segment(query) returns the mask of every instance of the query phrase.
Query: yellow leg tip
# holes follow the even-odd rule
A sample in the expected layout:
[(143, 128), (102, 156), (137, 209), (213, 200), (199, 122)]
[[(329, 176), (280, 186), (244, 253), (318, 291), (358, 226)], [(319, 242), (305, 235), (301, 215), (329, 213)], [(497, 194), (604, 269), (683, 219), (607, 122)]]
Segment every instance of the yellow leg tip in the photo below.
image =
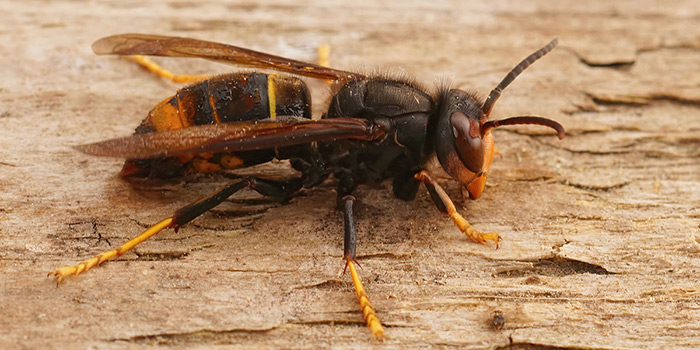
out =
[(74, 266), (65, 266), (57, 269), (53, 272), (49, 273), (48, 276), (54, 275), (58, 284), (67, 276), (72, 274), (76, 276), (110, 259), (120, 256), (145, 240), (158, 233), (165, 228), (173, 226), (174, 218), (166, 218), (148, 229), (133, 239), (114, 249), (97, 255)]
[(376, 326), (370, 326), (371, 330), (371, 331), (375, 337), (380, 339), (383, 338), (384, 338), (384, 330), (380, 323), (378, 321)]
[(380, 338), (384, 337), (384, 329), (375, 312), (363, 287), (358, 273), (355, 267), (355, 262), (347, 259), (346, 267), (349, 268), (352, 280), (356, 291), (356, 295), (365, 321), (370, 330), (375, 337)]
[(489, 233), (480, 233), (479, 237), (485, 241), (492, 241), (498, 244), (500, 237), (499, 233), (495, 232), (491, 232)]
[(497, 249), (500, 239), (499, 233), (493, 232), (487, 233), (483, 233), (474, 228), (471, 224), (458, 213), (454, 211), (449, 214), (455, 223), (464, 234), (471, 240), (477, 243), (486, 244), (490, 241), (494, 242)]
[(56, 275), (65, 276), (77, 273), (78, 271), (78, 266), (66, 266), (59, 268), (53, 273)]
[(499, 248), (499, 244), (501, 239), (499, 233), (495, 232), (491, 232), (489, 233), (479, 233), (479, 243), (484, 244), (488, 244), (489, 241), (494, 242), (495, 246), (496, 250), (497, 249)]
[(56, 280), (57, 284), (61, 282), (66, 276), (74, 274), (78, 271), (78, 266), (66, 266), (59, 268), (54, 271), (49, 273), (47, 277), (54, 276), (56, 277)]
[(84, 262), (80, 263), (80, 264), (72, 266), (64, 266), (59, 268), (54, 271), (49, 273), (47, 277), (55, 276), (57, 285), (63, 281), (65, 277), (72, 275), (76, 276), (88, 270), (89, 266)]

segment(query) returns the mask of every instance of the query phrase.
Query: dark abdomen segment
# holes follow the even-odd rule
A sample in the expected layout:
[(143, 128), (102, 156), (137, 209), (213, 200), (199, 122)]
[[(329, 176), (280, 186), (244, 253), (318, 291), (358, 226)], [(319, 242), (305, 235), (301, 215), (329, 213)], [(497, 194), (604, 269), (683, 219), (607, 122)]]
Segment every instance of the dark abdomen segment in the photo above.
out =
[[(267, 74), (251, 72), (220, 75), (180, 89), (176, 94), (162, 101), (151, 110), (146, 118), (136, 130), (136, 134), (179, 129), (199, 125), (268, 119), (275, 119), (279, 115), (291, 115), (311, 119), (311, 104), (309, 92), (304, 82), (297, 78), (274, 74)], [(205, 154), (193, 156), (158, 159), (130, 160), (126, 162), (122, 171), (122, 176), (142, 176), (169, 177), (178, 176), (186, 172), (205, 172), (216, 171), (222, 168), (235, 168), (267, 162), (274, 158), (274, 150), (240, 152), (236, 154)]]
[(292, 115), (310, 118), (310, 99), (308, 90), (303, 82), (296, 78), (273, 74), (251, 73), (238, 73), (218, 76), (183, 88), (173, 96), (164, 100), (151, 110), (149, 114), (136, 131), (137, 133), (178, 129), (196, 125), (265, 119), (270, 118), (275, 119), (277, 115)]

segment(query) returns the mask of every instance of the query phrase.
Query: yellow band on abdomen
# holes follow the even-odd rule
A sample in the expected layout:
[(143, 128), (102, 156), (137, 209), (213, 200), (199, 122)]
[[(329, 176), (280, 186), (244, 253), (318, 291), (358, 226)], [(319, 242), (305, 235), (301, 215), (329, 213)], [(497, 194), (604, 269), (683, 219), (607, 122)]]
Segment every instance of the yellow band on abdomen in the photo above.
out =
[(268, 85), (268, 96), (270, 115), (270, 119), (272, 120), (276, 120), (276, 107), (275, 92), (274, 79), (276, 75), (274, 74), (269, 74), (268, 77), (267, 81)]

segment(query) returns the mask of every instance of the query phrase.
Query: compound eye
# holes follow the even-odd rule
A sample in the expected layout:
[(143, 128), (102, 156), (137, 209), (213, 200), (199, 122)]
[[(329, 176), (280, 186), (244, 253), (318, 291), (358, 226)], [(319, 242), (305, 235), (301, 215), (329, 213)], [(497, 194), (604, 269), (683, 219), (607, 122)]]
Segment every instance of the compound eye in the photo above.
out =
[(450, 121), (452, 128), (456, 150), (463, 164), (472, 172), (478, 175), (481, 174), (484, 162), (484, 147), (481, 135), (481, 127), (479, 123), (469, 118), (463, 113), (458, 111), (453, 113)]

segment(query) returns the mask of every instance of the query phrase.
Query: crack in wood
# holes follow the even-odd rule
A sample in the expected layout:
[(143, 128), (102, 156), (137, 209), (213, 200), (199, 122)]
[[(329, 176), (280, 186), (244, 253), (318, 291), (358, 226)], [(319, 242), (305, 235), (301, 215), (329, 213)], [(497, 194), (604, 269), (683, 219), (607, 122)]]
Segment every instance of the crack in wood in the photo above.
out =
[(589, 149), (574, 149), (563, 147), (558, 147), (558, 148), (569, 152), (574, 154), (578, 154), (601, 155), (611, 155), (616, 156), (626, 154), (635, 153), (631, 150), (613, 150), (597, 151)]
[(609, 275), (614, 273), (610, 272), (601, 266), (590, 263), (558, 256), (540, 259), (533, 263), (531, 267), (518, 268), (499, 272), (494, 275), (498, 277), (515, 278), (529, 276), (545, 276), (562, 277), (570, 275), (583, 274)]
[(184, 252), (173, 251), (159, 252), (152, 252), (142, 253), (135, 250), (134, 249), (134, 253), (137, 257), (136, 261), (137, 260), (156, 261), (164, 261), (177, 260), (182, 258), (188, 255), (190, 251)]
[(349, 288), (353, 285), (349, 282), (347, 282), (336, 279), (331, 279), (325, 281), (313, 284), (307, 285), (297, 286), (293, 288), (298, 290), (305, 289), (323, 289), (340, 290), (344, 290)]
[(626, 71), (629, 71), (636, 62), (639, 55), (645, 53), (667, 50), (700, 50), (700, 45), (694, 42), (692, 43), (683, 43), (675, 45), (661, 45), (650, 47), (643, 47), (636, 50), (634, 54), (635, 58), (628, 60), (624, 59), (616, 60), (611, 60), (604, 62), (595, 62), (589, 59), (572, 48), (568, 47), (562, 47), (561, 49), (572, 53), (580, 62), (589, 67), (594, 68), (607, 68)]
[(636, 54), (651, 52), (665, 50), (682, 50), (686, 49), (695, 50), (700, 50), (700, 43), (696, 42), (691, 43), (683, 43), (675, 45), (660, 45), (652, 47), (641, 48), (636, 51)]
[(604, 94), (586, 93), (587, 96), (590, 97), (593, 102), (601, 106), (628, 106), (632, 107), (641, 106), (647, 106), (656, 103), (665, 102), (688, 106), (700, 107), (700, 100), (696, 99), (682, 97), (677, 95), (662, 93), (652, 93), (640, 95), (628, 94)]
[(513, 342), (511, 337), (509, 337), (511, 342), (507, 345), (495, 348), (497, 350), (585, 350), (591, 350), (598, 349), (600, 348), (582, 347), (564, 347), (533, 343), (525, 342)]
[[(321, 320), (299, 321), (294, 322), (290, 322), (290, 324), (299, 325), (306, 325), (310, 326), (321, 325), (328, 325), (332, 326), (337, 325), (362, 326), (366, 325), (365, 324), (364, 320), (360, 319), (323, 319)], [(344, 313), (352, 317), (356, 317), (358, 312), (353, 310)], [(385, 328), (390, 328), (393, 326), (382, 323)]]
[(254, 216), (258, 214), (262, 214), (277, 206), (267, 206), (260, 208), (252, 208), (230, 209), (211, 209), (209, 212), (213, 215), (220, 218), (243, 218), (250, 217)]
[(590, 68), (607, 68), (621, 70), (628, 70), (634, 65), (636, 61), (635, 59), (629, 60), (612, 60), (604, 62), (596, 62), (586, 57), (574, 49), (570, 47), (561, 47), (561, 50), (566, 51), (570, 53), (577, 58), (579, 62)]
[(85, 220), (81, 219), (73, 221), (67, 223), (68, 227), (74, 232), (78, 233), (80, 231), (74, 226), (85, 225), (90, 225), (91, 236), (87, 237), (83, 236), (69, 237), (62, 237), (61, 239), (83, 240), (87, 239), (91, 239), (95, 236), (97, 237), (97, 241), (92, 245), (97, 246), (103, 240), (111, 247), (112, 245), (108, 238), (102, 236), (98, 229), (98, 226), (104, 226), (104, 224), (98, 224), (96, 218), (91, 218)]
[(269, 274), (284, 273), (298, 273), (298, 270), (287, 269), (271, 270), (249, 269), (242, 269), (228, 268), (226, 269), (216, 269), (219, 271), (226, 272), (249, 273), (258, 274), (265, 273)]
[(204, 344), (222, 340), (226, 338), (236, 338), (241, 336), (245, 336), (253, 334), (263, 334), (272, 331), (278, 326), (266, 328), (238, 328), (223, 330), (202, 329), (189, 332), (184, 332), (162, 333), (139, 335), (126, 338), (116, 338), (106, 339), (110, 342), (126, 342), (153, 345), (162, 345), (188, 343)]
[(601, 185), (583, 184), (571, 182), (570, 180), (565, 180), (558, 182), (566, 186), (572, 187), (578, 189), (589, 191), (600, 191), (604, 192), (608, 191), (622, 188), (632, 183), (632, 181), (624, 181), (619, 183), (615, 183), (607, 185)]
[(568, 213), (566, 214), (560, 214), (547, 216), (547, 218), (552, 219), (573, 219), (579, 221), (606, 221), (609, 219), (600, 215), (583, 215), (572, 213)]

